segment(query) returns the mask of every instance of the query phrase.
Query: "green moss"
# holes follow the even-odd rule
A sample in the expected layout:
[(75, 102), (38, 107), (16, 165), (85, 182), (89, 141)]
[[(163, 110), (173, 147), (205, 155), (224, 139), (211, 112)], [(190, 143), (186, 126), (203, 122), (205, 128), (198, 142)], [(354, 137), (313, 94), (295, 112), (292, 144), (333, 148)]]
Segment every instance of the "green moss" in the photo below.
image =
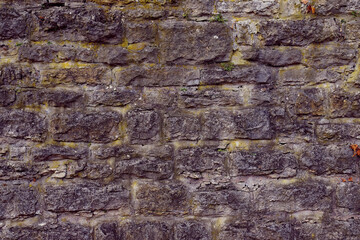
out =
[(235, 66), (232, 62), (227, 62), (229, 63), (222, 63), (220, 64), (223, 69), (223, 70), (227, 71), (231, 71), (233, 70)]
[(226, 18), (225, 20), (221, 14), (216, 14), (218, 15), (214, 15), (210, 20), (212, 22), (219, 22), (223, 23), (227, 21)]

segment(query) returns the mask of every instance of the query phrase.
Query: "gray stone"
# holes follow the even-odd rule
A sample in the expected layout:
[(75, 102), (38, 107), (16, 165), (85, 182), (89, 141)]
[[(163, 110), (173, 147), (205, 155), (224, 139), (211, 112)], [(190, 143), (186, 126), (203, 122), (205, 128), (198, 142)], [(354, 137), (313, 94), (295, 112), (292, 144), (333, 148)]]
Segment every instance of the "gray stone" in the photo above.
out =
[(34, 21), (37, 27), (37, 31), (34, 31), (31, 36), (31, 40), (58, 40), (77, 41), (96, 42), (116, 44), (122, 42), (123, 33), (123, 29), (121, 17), (121, 13), (117, 11), (105, 11), (101, 8), (92, 7), (94, 8), (60, 8), (56, 7), (54, 8), (44, 9), (35, 12)]
[(173, 181), (151, 182), (138, 182), (138, 188), (136, 194), (136, 213), (140, 214), (149, 215), (147, 214), (156, 215), (173, 215), (184, 214), (189, 213), (190, 209), (188, 192), (186, 187), (178, 181), (172, 180)]
[(35, 90), (28, 90), (22, 91), (17, 94), (17, 103), (16, 101), (17, 106), (31, 106), (46, 105), (56, 107), (76, 107), (84, 105), (85, 100), (84, 95), (80, 92), (65, 90), (52, 90), (48, 89), (46, 90), (40, 89)]
[(114, 112), (110, 111), (96, 112), (74, 112), (66, 111), (68, 112), (57, 113), (52, 116), (51, 126), (54, 132), (54, 139), (58, 141), (91, 142), (108, 142), (117, 139), (119, 136), (119, 124), (122, 118), (121, 114)]
[(176, 114), (171, 114), (165, 118), (164, 123), (165, 134), (168, 139), (191, 140), (197, 140), (200, 138), (201, 124), (199, 116), (195, 116), (187, 114), (178, 113)]
[(223, 176), (223, 177), (227, 176), (226, 166), (227, 162), (227, 152), (218, 151), (215, 147), (212, 148), (208, 147), (198, 148), (189, 148), (179, 149), (176, 153), (175, 158), (176, 166), (176, 170), (177, 174), (181, 176), (195, 179), (202, 178), (202, 175), (206, 175)]
[(185, 19), (191, 17), (209, 16), (210, 15), (213, 13), (215, 5), (215, 0), (184, 0), (182, 4), (184, 11), (183, 16)]
[(152, 22), (128, 22), (126, 25), (126, 38), (128, 42), (130, 44), (142, 42), (154, 42), (156, 37), (156, 25)]
[(245, 14), (254, 14), (262, 16), (270, 16), (277, 13), (279, 9), (279, 4), (277, 0), (267, 0), (263, 1), (257, 0), (253, 0), (249, 1), (243, 1), (239, 2), (227, 1), (217, 2), (216, 5), (216, 9), (221, 13), (231, 13), (236, 16), (242, 16)]
[(287, 21), (274, 20), (261, 22), (260, 29), (260, 33), (264, 40), (267, 46), (275, 45), (298, 46), (304, 46), (313, 43), (320, 43), (328, 41), (336, 40), (340, 40), (343, 36), (340, 24), (337, 20), (333, 19), (312, 19), (310, 20), (285, 20)]
[(4, 40), (20, 38), (25, 38), (28, 34), (30, 29), (28, 29), (29, 19), (29, 13), (19, 12), (13, 8), (0, 8), (0, 40)]
[(306, 146), (303, 151), (300, 158), (300, 167), (306, 169), (310, 170), (314, 173), (318, 175), (328, 173), (336, 173), (340, 174), (349, 173), (355, 173), (357, 170), (356, 160), (352, 157), (353, 153), (348, 144), (341, 143), (333, 144), (328, 144), (324, 146), (319, 145), (315, 146)]
[(33, 86), (33, 85), (38, 83), (39, 77), (39, 72), (33, 68), (32, 67), (24, 66), (16, 64), (5, 64), (0, 66), (0, 85), (13, 85), (26, 87)]
[(162, 240), (173, 239), (172, 234), (172, 227), (171, 223), (163, 221), (141, 221), (133, 221), (126, 223), (120, 225), (119, 230), (119, 234), (117, 239), (125, 239), (134, 240), (141, 239), (158, 240)]
[(212, 22), (208, 23), (202, 22), (197, 23), (183, 22), (170, 20), (168, 21), (164, 21), (159, 25), (160, 37), (160, 48), (161, 60), (163, 63), (186, 64), (191, 64), (213, 62), (221, 62), (230, 60), (231, 46), (231, 42), (229, 30), (224, 24)]
[(330, 67), (340, 66), (352, 64), (355, 65), (355, 59), (357, 55), (357, 51), (355, 46), (340, 44), (342, 45), (328, 45), (330, 46), (323, 45), (315, 48), (311, 47), (308, 48), (305, 54), (306, 64), (307, 65), (314, 68), (322, 69)]
[(266, 175), (275, 173), (280, 174), (290, 169), (294, 169), (296, 173), (297, 165), (297, 159), (292, 154), (288, 153), (284, 153), (279, 151), (273, 150), (270, 148), (262, 147), (260, 151), (256, 149), (246, 151), (232, 152), (230, 155), (231, 158), (229, 166), (230, 170), (230, 174), (233, 176), (252, 175)]
[(211, 85), (231, 83), (255, 83), (259, 84), (264, 83), (271, 83), (274, 78), (274, 72), (270, 68), (258, 66), (240, 66), (235, 68), (231, 71), (226, 71), (222, 69), (218, 68), (212, 69), (206, 69), (201, 71), (201, 84), (207, 85)]
[(139, 96), (140, 95), (138, 91), (134, 89), (130, 88), (120, 87), (122, 88), (106, 89), (101, 89), (90, 92), (89, 91), (90, 99), (90, 104), (92, 105), (99, 106), (103, 105), (104, 106), (125, 106), (135, 101)]
[(37, 192), (32, 188), (28, 186), (24, 185), (14, 185), (10, 183), (4, 183), (3, 181), (0, 191), (0, 219), (5, 219), (23, 216), (28, 217), (35, 216), (36, 212), (38, 209), (38, 205)]
[(350, 211), (355, 213), (359, 212), (360, 208), (360, 190), (359, 186), (356, 185), (356, 183), (350, 182), (345, 182), (347, 183), (342, 183), (337, 186), (336, 193), (336, 204), (338, 207), (345, 208), (349, 209)]
[(194, 220), (187, 220), (189, 221), (184, 221), (176, 223), (174, 227), (174, 236), (175, 234), (174, 240), (189, 239), (210, 240), (212, 239), (212, 234), (211, 229), (209, 225), (203, 222)]
[(1, 107), (5, 107), (11, 105), (15, 102), (16, 96), (15, 91), (13, 89), (7, 88), (0, 88), (0, 105)]
[(88, 149), (83, 147), (70, 147), (58, 145), (46, 145), (42, 147), (33, 148), (31, 151), (32, 160), (35, 162), (44, 161), (48, 161), (69, 160), (76, 160), (85, 159), (88, 157), (89, 153)]
[(15, 138), (30, 139), (36, 141), (41, 141), (45, 139), (48, 125), (46, 119), (45, 121), (45, 116), (32, 112), (21, 110), (6, 110), (2, 109), (0, 112), (0, 136), (12, 137)]
[(256, 61), (272, 66), (279, 67), (297, 64), (300, 64), (302, 60), (302, 54), (300, 50), (298, 49), (289, 49), (283, 50), (267, 48), (265, 49), (260, 49), (256, 50), (251, 54), (248, 56), (245, 55), (244, 59), (249, 60)]
[(120, 71), (115, 71), (116, 80), (119, 86), (138, 86), (140, 87), (145, 86), (149, 87), (156, 86), (176, 86), (195, 85), (199, 84), (200, 73), (198, 69), (188, 68), (183, 67), (171, 66), (162, 67), (158, 65), (153, 66), (131, 66)]
[(142, 143), (151, 142), (159, 140), (160, 136), (161, 118), (158, 112), (152, 111), (141, 111), (135, 110), (127, 113), (127, 132), (129, 136), (132, 143)]
[[(125, 183), (121, 182), (115, 182), (105, 185), (87, 182), (79, 182), (79, 183), (56, 186), (49, 185), (45, 187), (44, 200), (45, 206), (48, 211), (61, 212), (93, 211), (98, 210), (118, 210), (124, 214), (129, 214), (129, 195), (130, 193)], [(59, 196), (63, 196), (60, 199)]]

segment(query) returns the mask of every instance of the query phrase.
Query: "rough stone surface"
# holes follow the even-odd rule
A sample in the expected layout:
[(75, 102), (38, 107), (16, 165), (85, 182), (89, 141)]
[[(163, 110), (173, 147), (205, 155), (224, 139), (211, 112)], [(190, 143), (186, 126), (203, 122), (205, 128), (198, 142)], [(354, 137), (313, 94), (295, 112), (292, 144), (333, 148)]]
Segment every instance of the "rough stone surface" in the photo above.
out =
[(360, 145), (360, 64), (359, 60), (360, 28), (360, 0), (278, 0), (48, 0), (0, 0), (0, 240), (121, 240), (193, 240), (272, 239), (359, 240), (360, 232), (359, 156), (355, 144)]

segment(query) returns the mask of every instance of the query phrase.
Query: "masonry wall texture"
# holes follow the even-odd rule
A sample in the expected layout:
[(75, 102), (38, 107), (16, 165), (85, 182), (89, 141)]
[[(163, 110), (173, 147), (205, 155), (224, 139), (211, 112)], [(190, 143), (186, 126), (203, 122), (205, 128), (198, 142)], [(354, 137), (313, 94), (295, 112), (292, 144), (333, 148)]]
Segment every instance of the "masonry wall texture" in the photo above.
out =
[(37, 240), (41, 239), (80, 240), (222, 240), (277, 239), (360, 240), (360, 174), (359, 157), (354, 157), (349, 145), (360, 142), (360, 0), (324, 0), (310, 1), (315, 8), (315, 13), (308, 12), (307, 6), (299, 0), (67, 0), (60, 1), (25, 0), (0, 0), (0, 240)]

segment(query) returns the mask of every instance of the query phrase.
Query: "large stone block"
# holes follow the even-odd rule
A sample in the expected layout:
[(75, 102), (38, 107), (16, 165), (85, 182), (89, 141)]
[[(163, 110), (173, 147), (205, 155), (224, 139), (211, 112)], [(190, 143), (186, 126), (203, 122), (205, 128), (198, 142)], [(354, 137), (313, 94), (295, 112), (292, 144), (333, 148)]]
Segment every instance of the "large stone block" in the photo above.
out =
[(103, 240), (115, 240), (119, 239), (136, 240), (144, 238), (147, 239), (156, 240), (154, 239), (165, 240), (172, 239), (173, 235), (172, 228), (172, 224), (168, 222), (157, 221), (149, 220), (131, 220), (129, 221), (124, 221), (119, 224), (115, 222), (109, 222), (103, 223), (97, 226), (95, 233), (96, 239)]
[(39, 208), (38, 203), (37, 192), (32, 188), (26, 185), (17, 185), (3, 182), (1, 183), (0, 196), (0, 219), (8, 219), (22, 216), (27, 217), (34, 216)]
[(344, 35), (341, 29), (340, 22), (335, 19), (313, 19), (309, 20), (274, 20), (261, 22), (259, 34), (263, 37), (266, 46), (276, 45), (299, 46), (304, 46), (313, 43), (320, 43), (328, 41), (336, 40), (340, 40)]
[(355, 46), (342, 44), (340, 45), (324, 45), (313, 47), (308, 47), (305, 54), (306, 64), (307, 65), (314, 68), (321, 69), (332, 67), (348, 65), (355, 65), (355, 59), (357, 55), (357, 50)]
[(200, 118), (197, 116), (192, 115), (184, 113), (173, 113), (175, 114), (170, 114), (166, 117), (164, 121), (165, 135), (168, 139), (191, 140), (196, 140), (200, 139), (201, 123)]
[(167, 21), (163, 21), (159, 26), (160, 36), (160, 47), (161, 61), (165, 63), (184, 64), (191, 64), (213, 62), (221, 62), (230, 60), (230, 54), (232, 50), (232, 46), (229, 29), (224, 24), (212, 22), (182, 22), (171, 20)]
[(104, 106), (112, 106), (116, 107), (121, 106), (125, 106), (135, 101), (139, 96), (140, 95), (138, 90), (130, 88), (122, 87), (118, 88), (104, 89), (97, 89), (93, 91), (89, 92), (90, 102), (91, 105), (99, 106), (103, 105)]
[(274, 150), (270, 148), (265, 147), (261, 147), (261, 149), (254, 149), (247, 151), (232, 152), (230, 155), (230, 173), (232, 176), (253, 175), (284, 174), (284, 177), (292, 176), (296, 174), (297, 164), (297, 160), (293, 154)]
[(350, 210), (351, 212), (358, 213), (360, 210), (360, 190), (359, 186), (355, 183), (351, 182), (346, 182), (348, 183), (341, 183), (337, 186), (336, 193), (336, 206), (340, 207), (341, 208), (346, 208)]
[(157, 65), (153, 66), (131, 66), (127, 68), (123, 69), (119, 71), (115, 71), (115, 77), (116, 81), (119, 86), (137, 86), (141, 87), (144, 86), (148, 87), (157, 86), (174, 86), (199, 85), (200, 73), (199, 69), (181, 67), (175, 66), (168, 66), (164, 67)]
[(206, 85), (213, 85), (231, 83), (256, 83), (254, 84), (270, 83), (274, 80), (275, 72), (270, 68), (261, 66), (257, 66), (242, 66), (236, 67), (231, 71), (225, 71), (224, 69), (218, 68), (209, 69), (205, 69), (201, 71), (201, 84)]
[(227, 157), (228, 153), (218, 151), (214, 146), (213, 148), (207, 147), (202, 148), (198, 148), (189, 148), (179, 149), (176, 153), (176, 173), (183, 177), (194, 178), (194, 179), (203, 178), (205, 174), (207, 178), (208, 175), (221, 176), (227, 176), (226, 165)]
[(182, 221), (175, 224), (174, 229), (174, 240), (190, 239), (194, 239), (209, 240), (213, 239), (212, 236), (211, 228), (210, 224), (203, 222), (195, 220), (189, 220), (185, 221)]
[(52, 8), (44, 9), (35, 12), (34, 21), (37, 30), (32, 33), (31, 38), (33, 40), (56, 40), (79, 41), (109, 43), (116, 44), (122, 42), (123, 34), (123, 29), (121, 17), (121, 13), (117, 11), (105, 11), (101, 8), (92, 7), (92, 8), (87, 7), (75, 8), (54, 7)]
[(142, 143), (155, 141), (160, 139), (160, 135), (161, 119), (160, 114), (154, 111), (141, 111), (135, 110), (127, 113), (127, 132), (129, 136), (132, 143)]
[[(11, 227), (3, 231), (5, 237), (1, 238), (5, 240), (22, 239), (26, 239), (33, 240), (37, 239), (60, 240), (68, 240), (72, 239), (83, 240), (91, 240), (93, 239), (92, 235), (92, 231), (91, 227), (69, 223), (59, 223), (61, 224), (46, 223), (42, 222), (37, 225), (27, 226), (17, 226)], [(0, 230), (0, 238), (2, 236)], [(43, 224), (40, 226), (38, 225)]]
[(56, 107), (76, 107), (83, 106), (85, 101), (85, 97), (84, 97), (83, 93), (75, 91), (65, 90), (56, 90), (58, 89), (53, 90), (49, 89), (46, 90), (40, 89), (36, 90), (26, 90), (22, 91), (17, 94), (17, 99), (16, 104), (21, 107), (28, 106), (33, 106), (46, 105)]
[(37, 84), (40, 77), (39, 72), (35, 69), (31, 67), (15, 64), (3, 64), (5, 65), (0, 66), (0, 85), (13, 85), (25, 87), (31, 87), (36, 84)]
[(154, 42), (156, 37), (156, 25), (152, 22), (129, 22), (127, 23), (126, 24), (126, 39), (130, 44), (142, 42)]
[(89, 154), (89, 151), (87, 147), (81, 146), (72, 147), (57, 145), (47, 145), (40, 147), (36, 147), (32, 149), (31, 150), (31, 155), (33, 162), (48, 161), (69, 160), (77, 160), (84, 159), (88, 158)]
[(47, 131), (47, 127), (48, 125), (45, 116), (32, 112), (21, 110), (6, 110), (2, 109), (4, 110), (0, 110), (0, 136), (11, 137), (15, 138), (30, 139), (36, 141), (41, 141), (45, 139)]
[(216, 106), (231, 106), (242, 105), (244, 101), (243, 98), (244, 92), (241, 87), (237, 87), (224, 89), (220, 88), (210, 87), (203, 89), (196, 87), (189, 87), (180, 89), (180, 103), (184, 105), (187, 108), (205, 107)]
[(97, 183), (85, 182), (78, 182), (70, 183), (58, 186), (52, 185), (45, 186), (44, 200), (45, 206), (48, 211), (61, 212), (93, 211), (98, 210), (119, 210), (124, 215), (129, 215), (130, 193), (126, 182), (113, 182), (106, 185), (102, 185)]
[(298, 49), (294, 48), (286, 49), (281, 49), (265, 48), (263, 49), (258, 49), (243, 53), (243, 58), (247, 60), (256, 61), (268, 65), (276, 67), (288, 66), (289, 65), (300, 64), (302, 61), (302, 52)]
[(61, 84), (67, 84), (74, 85), (78, 84), (97, 85), (107, 85), (111, 83), (111, 78), (108, 73), (107, 68), (101, 67), (87, 67), (83, 68), (77, 68), (55, 69), (46, 69), (41, 71), (42, 78), (41, 83), (46, 86), (55, 86)]
[(186, 187), (181, 183), (177, 181), (171, 180), (173, 181), (151, 182), (141, 182), (137, 183), (136, 200), (136, 214), (153, 215), (171, 215), (188, 214), (190, 211), (190, 199), (188, 195), (188, 191)]
[(16, 98), (16, 94), (14, 90), (9, 88), (0, 88), (0, 105), (1, 107), (5, 107), (10, 105), (14, 102)]
[(122, 178), (127, 177), (131, 177), (157, 179), (163, 179), (170, 178), (173, 174), (174, 163), (173, 156), (173, 149), (169, 144), (164, 146), (153, 146), (137, 147), (135, 153), (128, 159), (124, 159), (123, 157), (115, 158), (116, 160), (114, 173), (115, 177), (119, 177)]
[(30, 29), (28, 29), (29, 19), (30, 15), (26, 12), (19, 12), (16, 10), (12, 8), (0, 8), (0, 40), (4, 40), (21, 38), (25, 38), (29, 33)]
[(245, 14), (254, 14), (262, 16), (271, 16), (272, 14), (276, 14), (279, 9), (279, 2), (276, 0), (267, 0), (263, 1), (259, 0), (253, 0), (249, 1), (220, 1), (216, 3), (216, 8), (218, 12), (223, 13), (230, 13), (233, 15), (238, 16), (242, 16)]
[(121, 114), (112, 111), (92, 112), (82, 112), (76, 111), (74, 112), (68, 111), (60, 113), (57, 113), (52, 116), (51, 126), (54, 134), (53, 138), (58, 141), (81, 142), (108, 142), (117, 139), (119, 136), (119, 123), (122, 118)]
[(291, 213), (304, 210), (321, 211), (330, 211), (333, 204), (333, 194), (334, 190), (332, 186), (329, 182), (317, 180), (308, 179), (303, 181), (299, 180), (293, 182), (289, 181), (276, 180), (268, 183), (259, 184), (259, 188), (258, 193), (253, 201), (256, 210), (262, 212), (270, 211), (271, 212), (276, 212), (281, 211)]

